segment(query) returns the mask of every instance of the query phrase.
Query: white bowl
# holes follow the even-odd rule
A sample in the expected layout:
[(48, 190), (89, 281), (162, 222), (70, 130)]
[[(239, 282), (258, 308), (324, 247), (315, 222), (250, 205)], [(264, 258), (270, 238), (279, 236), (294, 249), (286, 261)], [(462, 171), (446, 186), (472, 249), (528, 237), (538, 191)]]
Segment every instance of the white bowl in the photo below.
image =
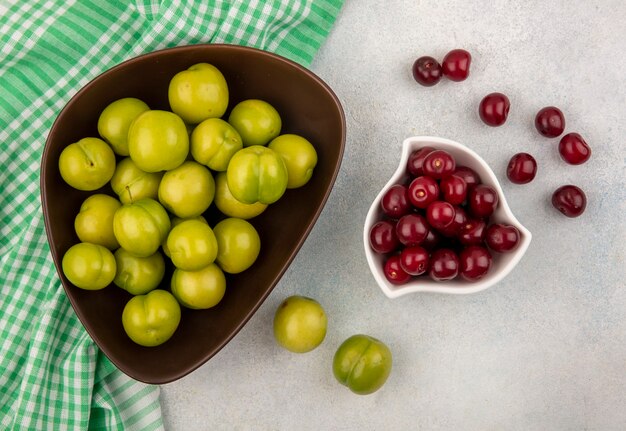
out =
[[(515, 266), (519, 262), (529, 246), (532, 235), (516, 218), (511, 211), (507, 203), (501, 187), (495, 175), (489, 166), (478, 154), (461, 144), (444, 138), (419, 136), (407, 138), (403, 143), (402, 153), (399, 165), (396, 171), (374, 200), (367, 214), (363, 234), (363, 238), (366, 258), (372, 273), (379, 286), (387, 297), (394, 298), (407, 294), (417, 292), (432, 292), (454, 294), (467, 294), (481, 291), (492, 286), (504, 278)], [(387, 189), (393, 185), (406, 182), (409, 177), (406, 170), (409, 155), (415, 150), (427, 146), (447, 151), (454, 156), (458, 166), (462, 165), (472, 168), (480, 177), (483, 183), (491, 186), (498, 192), (499, 204), (490, 219), (490, 223), (501, 223), (515, 226), (519, 231), (521, 236), (519, 244), (516, 249), (508, 253), (492, 253), (493, 260), (492, 265), (487, 275), (476, 281), (470, 282), (458, 277), (449, 281), (435, 281), (426, 276), (414, 278), (406, 284), (400, 285), (391, 284), (385, 277), (383, 267), (386, 256), (375, 252), (371, 248), (369, 241), (370, 230), (374, 223), (384, 218), (380, 202)]]

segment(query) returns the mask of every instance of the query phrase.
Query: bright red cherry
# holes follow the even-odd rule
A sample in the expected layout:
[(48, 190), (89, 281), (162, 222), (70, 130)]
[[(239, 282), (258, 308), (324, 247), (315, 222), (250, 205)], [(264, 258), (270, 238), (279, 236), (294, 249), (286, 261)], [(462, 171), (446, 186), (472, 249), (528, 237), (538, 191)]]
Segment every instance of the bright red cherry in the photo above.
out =
[(459, 259), (453, 250), (445, 248), (440, 248), (432, 253), (430, 261), (430, 265), (429, 274), (432, 279), (438, 281), (442, 281), (454, 279), (458, 275), (459, 269)]
[(463, 81), (469, 76), (469, 72), (471, 61), (471, 57), (470, 53), (462, 49), (454, 49), (445, 55), (442, 64), (442, 70), (444, 75), (449, 79), (453, 81)]
[(374, 224), (370, 230), (370, 245), (375, 252), (383, 254), (384, 253), (388, 253), (396, 249), (400, 243), (396, 233), (396, 226), (389, 221), (383, 220)]
[(499, 201), (497, 193), (494, 188), (485, 184), (480, 184), (473, 188), (468, 195), (468, 204), (472, 215), (478, 218), (488, 218), (495, 210)]
[(476, 173), (473, 169), (466, 166), (460, 166), (458, 164), (453, 174), (454, 175), (460, 177), (465, 181), (468, 190), (475, 186), (482, 183), (480, 176)]
[(388, 281), (392, 283), (397, 285), (404, 284), (410, 280), (411, 276), (403, 270), (400, 264), (400, 255), (391, 255), (386, 261), (384, 265), (384, 273)]
[(566, 185), (558, 188), (552, 195), (552, 205), (564, 215), (571, 218), (580, 216), (585, 210), (587, 201), (585, 193), (578, 187), (573, 185)]
[(550, 138), (558, 137), (565, 130), (565, 120), (562, 111), (553, 106), (543, 107), (536, 115), (535, 120), (535, 126), (537, 130), (542, 136)]
[(461, 228), (467, 221), (467, 215), (463, 207), (459, 205), (454, 206), (455, 213), (453, 221), (448, 225), (444, 228), (439, 229), (439, 232), (443, 235), (447, 237), (456, 237), (458, 234)]
[(479, 115), (483, 122), (488, 125), (494, 127), (500, 126), (506, 122), (510, 108), (510, 102), (507, 96), (501, 93), (495, 92), (489, 94), (482, 99), (479, 106)]
[(425, 158), (423, 164), (423, 173), (435, 179), (440, 179), (453, 173), (456, 167), (455, 159), (451, 154), (444, 150), (436, 150), (429, 153)]
[(465, 201), (467, 193), (467, 185), (464, 180), (460, 177), (453, 174), (443, 178), (440, 182), (440, 186), (444, 200), (454, 205), (460, 205)]
[(421, 85), (429, 87), (438, 83), (442, 76), (442, 67), (433, 57), (427, 56), (422, 56), (415, 61), (412, 68), (413, 78)]
[(423, 175), (423, 164), (424, 158), (431, 152), (435, 149), (431, 147), (423, 147), (412, 152), (409, 156), (407, 164), (407, 170), (413, 177), (417, 177)]
[(466, 245), (477, 245), (481, 244), (484, 240), (486, 235), (486, 224), (483, 220), (479, 219), (473, 219), (467, 221), (460, 229), (457, 236), (461, 244)]
[(403, 270), (410, 275), (417, 276), (427, 272), (429, 265), (429, 254), (427, 250), (419, 246), (414, 246), (412, 247), (407, 247), (402, 250), (400, 254), (400, 265)]
[(486, 231), (485, 241), (490, 248), (495, 251), (501, 253), (509, 252), (515, 249), (519, 243), (520, 239), (520, 232), (515, 226), (502, 224), (491, 224)]
[(475, 245), (471, 245), (462, 250), (459, 256), (459, 274), (465, 279), (469, 281), (475, 281), (485, 276), (491, 267), (492, 259), (491, 255), (485, 247)]
[(591, 149), (579, 133), (570, 133), (563, 136), (560, 141), (558, 149), (561, 157), (567, 163), (574, 165), (579, 165), (584, 163), (591, 157)]
[(427, 176), (421, 176), (414, 179), (410, 184), (408, 188), (408, 198), (410, 203), (416, 208), (425, 209), (431, 203), (439, 198), (439, 186), (436, 180)]
[(510, 160), (508, 164), (506, 173), (509, 180), (516, 184), (525, 184), (530, 182), (535, 178), (537, 170), (537, 163), (533, 156), (527, 153), (516, 153)]
[(410, 212), (411, 208), (408, 198), (407, 187), (397, 184), (392, 186), (386, 191), (381, 200), (381, 207), (384, 213), (388, 216), (396, 219)]

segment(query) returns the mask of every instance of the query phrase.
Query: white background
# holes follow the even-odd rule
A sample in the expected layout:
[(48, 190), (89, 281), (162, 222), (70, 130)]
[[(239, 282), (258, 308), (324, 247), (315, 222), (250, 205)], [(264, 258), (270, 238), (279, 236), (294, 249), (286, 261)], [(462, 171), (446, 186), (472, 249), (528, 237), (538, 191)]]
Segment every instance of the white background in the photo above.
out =
[[(621, 0), (488, 1), (348, 0), (311, 68), (333, 88), (343, 104), (347, 120), (347, 139), (342, 167), (328, 203), (293, 264), (254, 317), (222, 351), (191, 375), (161, 388), (166, 429), (181, 430), (626, 430), (626, 228), (626, 3)], [(467, 296), (418, 294), (390, 300), (381, 293), (367, 267), (362, 246), (363, 221), (370, 203), (398, 166), (402, 140), (413, 135), (437, 135), (461, 142), (479, 153), (493, 168), (518, 219), (533, 233), (533, 242), (519, 265), (506, 279), (485, 292)], [(339, 343), (354, 333), (367, 333), (386, 342), (394, 354), (393, 371), (384, 388), (371, 396), (356, 396), (336, 382), (332, 374), (332, 358)], [(294, 354), (277, 347), (272, 336), (272, 317), (280, 301), (292, 294), (310, 295), (323, 305), (329, 318), (328, 334), (322, 346), (307, 354)], [(558, 156), (557, 141), (541, 137), (532, 126), (535, 112), (550, 104), (564, 110), (568, 132), (580, 132), (593, 149), (592, 159), (582, 166), (567, 166)], [(429, 89), (414, 82), (410, 70), (414, 59), (427, 54), (439, 59), (453, 48), (465, 48), (474, 56), (469, 80), (459, 83), (444, 81)], [(580, 218), (567, 220), (548, 203), (553, 190), (566, 183), (578, 184), (588, 195), (588, 208)], [(494, 90), (508, 94), (512, 105), (508, 122), (498, 129), (484, 126), (476, 113), (480, 98)], [(540, 164), (534, 182), (523, 186), (510, 184), (503, 173), (509, 158), (519, 151), (531, 152)]]

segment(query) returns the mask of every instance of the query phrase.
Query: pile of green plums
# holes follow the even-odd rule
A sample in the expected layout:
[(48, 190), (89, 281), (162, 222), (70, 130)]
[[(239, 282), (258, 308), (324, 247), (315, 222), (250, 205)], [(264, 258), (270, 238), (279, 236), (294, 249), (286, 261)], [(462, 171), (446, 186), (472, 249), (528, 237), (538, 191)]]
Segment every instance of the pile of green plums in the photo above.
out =
[[(287, 188), (299, 188), (308, 182), (317, 163), (316, 149), (306, 138), (293, 134), (281, 134), (282, 122), (278, 111), (265, 100), (249, 99), (237, 103), (226, 117), (229, 100), (228, 84), (219, 69), (209, 63), (198, 63), (178, 73), (169, 81), (168, 94), (170, 110), (151, 109), (144, 101), (132, 97), (115, 100), (102, 111), (97, 121), (98, 137), (86, 137), (64, 148), (58, 160), (60, 175), (66, 183), (78, 190), (94, 192), (84, 200), (76, 217), (74, 226), (79, 241), (66, 252), (62, 261), (63, 273), (71, 283), (80, 288), (90, 290), (102, 289), (113, 283), (133, 295), (126, 305), (121, 316), (124, 329), (133, 341), (144, 346), (157, 346), (168, 340), (176, 331), (181, 319), (181, 306), (193, 309), (207, 309), (217, 305), (226, 293), (226, 274), (238, 274), (253, 265), (261, 250), (260, 236), (250, 221), (283, 196)], [(203, 215), (213, 205), (226, 217), (211, 227)], [(165, 275), (166, 259), (170, 259), (174, 268), (169, 289), (158, 288)], [(114, 196), (104, 192), (109, 184)]]
[[(392, 366), (392, 354), (388, 347), (381, 341), (373, 337), (362, 334), (356, 334), (346, 339), (337, 349), (333, 359), (333, 372), (337, 381), (355, 393), (361, 395), (371, 394), (382, 387), (390, 374)], [(283, 300), (278, 307), (274, 315), (273, 330), (275, 339), (278, 344), (289, 351), (297, 353), (306, 353), (318, 347), (323, 341), (326, 335), (327, 327), (327, 316), (321, 304), (313, 298), (297, 295), (293, 295)]]

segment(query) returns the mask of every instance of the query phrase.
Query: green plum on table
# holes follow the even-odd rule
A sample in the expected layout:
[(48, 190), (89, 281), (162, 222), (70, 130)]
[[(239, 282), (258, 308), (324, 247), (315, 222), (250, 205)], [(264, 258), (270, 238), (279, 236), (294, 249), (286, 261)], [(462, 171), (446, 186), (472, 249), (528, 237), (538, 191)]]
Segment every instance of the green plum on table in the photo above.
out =
[(383, 386), (391, 372), (392, 364), (392, 354), (388, 347), (378, 339), (362, 334), (357, 334), (346, 339), (337, 350), (333, 359), (333, 372), (336, 378), (341, 384), (346, 386), (353, 392), (360, 395), (365, 395), (375, 392)]
[(273, 324), (274, 337), (279, 345), (288, 350), (295, 353), (306, 353), (318, 347), (323, 341), (326, 335), (327, 325), (327, 318), (323, 308), (318, 302), (311, 298), (298, 295), (294, 295), (289, 297), (282, 301), (275, 313)]

